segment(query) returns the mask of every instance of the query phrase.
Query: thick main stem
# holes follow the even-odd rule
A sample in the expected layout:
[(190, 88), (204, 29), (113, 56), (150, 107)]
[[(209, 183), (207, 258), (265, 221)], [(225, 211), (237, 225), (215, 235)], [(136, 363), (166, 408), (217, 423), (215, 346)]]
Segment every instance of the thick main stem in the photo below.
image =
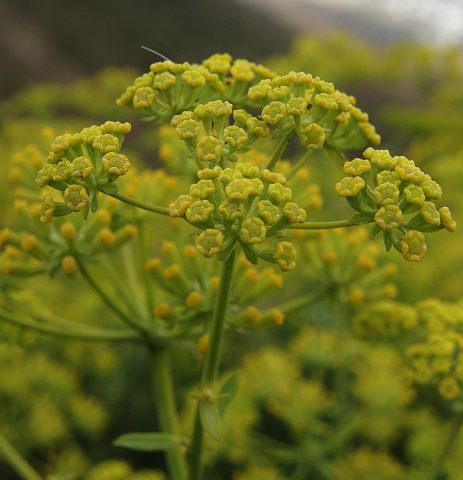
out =
[[(206, 356), (201, 379), (200, 392), (207, 388), (215, 392), (215, 385), (217, 380), (222, 351), (224, 335), (225, 320), (228, 304), (236, 250), (234, 250), (223, 264), (220, 281), (219, 289), (214, 307), (213, 316), (209, 332), (209, 347)], [(202, 480), (202, 456), (204, 440), (204, 429), (201, 422), (198, 404), (189, 452), (189, 480)]]
[(23, 480), (44, 480), (26, 461), (13, 446), (9, 443), (7, 439), (0, 434), (0, 458), (4, 458), (5, 460), (13, 469)]
[[(150, 350), (153, 361), (155, 390), (154, 394), (160, 427), (162, 432), (176, 435), (180, 435), (180, 427), (177, 413), (170, 361), (170, 353), (166, 347), (155, 347)], [(180, 444), (170, 448), (166, 451), (168, 468), (171, 480), (186, 480), (186, 467)]]

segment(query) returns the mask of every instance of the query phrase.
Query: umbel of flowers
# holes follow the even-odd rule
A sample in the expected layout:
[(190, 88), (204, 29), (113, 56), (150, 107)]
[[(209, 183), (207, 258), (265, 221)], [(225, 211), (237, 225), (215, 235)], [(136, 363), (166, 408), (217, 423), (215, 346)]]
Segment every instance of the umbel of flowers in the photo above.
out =
[(347, 176), (336, 184), (336, 192), (347, 199), (350, 205), (358, 212), (353, 218), (360, 221), (376, 222), (371, 231), (372, 238), (382, 231), (387, 252), (393, 247), (400, 251), (406, 260), (418, 262), (427, 251), (424, 233), (437, 231), (445, 228), (450, 232), (455, 232), (456, 224), (452, 218), (448, 207), (437, 208), (435, 201), (441, 200), (442, 190), (438, 183), (422, 171), (414, 162), (403, 156), (391, 156), (388, 150), (376, 150), (370, 147), (363, 152), (364, 159), (357, 158), (344, 162), (343, 171)]
[[(290, 242), (282, 240), (269, 249), (265, 240), (281, 236), (286, 228), (320, 229), (374, 222), (372, 237), (382, 230), (387, 250), (394, 246), (407, 260), (418, 261), (426, 251), (423, 233), (445, 228), (454, 232), (455, 226), (447, 207), (437, 208), (433, 202), (440, 199), (441, 190), (438, 184), (405, 157), (392, 157), (388, 151), (369, 148), (364, 152), (365, 158), (344, 162), (344, 172), (348, 175), (336, 185), (337, 194), (345, 197), (357, 212), (348, 221), (308, 223), (306, 211), (294, 202), (289, 182), (314, 152), (325, 149), (343, 158), (345, 150), (362, 148), (369, 143), (379, 144), (380, 138), (364, 113), (356, 105), (355, 98), (335, 89), (334, 85), (304, 72), (291, 72), (281, 77), (261, 66), (245, 60), (233, 60), (228, 54), (216, 54), (199, 64), (159, 62), (152, 65), (149, 72), (138, 78), (116, 102), (120, 105), (128, 105), (143, 114), (148, 121), (170, 122), (190, 150), (187, 161), (196, 163), (198, 181), (192, 184), (189, 190), (172, 202), (168, 209), (131, 202), (136, 206), (174, 217), (182, 217), (197, 229), (195, 246), (203, 256), (226, 260), (239, 244), (250, 262), (257, 263), (259, 258), (278, 264), (283, 271), (294, 269), (296, 253)], [(102, 192), (126, 201), (119, 193), (115, 181), (128, 170), (130, 163), (120, 151), (124, 134), (130, 130), (130, 125), (116, 122), (107, 122), (99, 127), (86, 128), (79, 134), (61, 136), (55, 140), (45, 166), (39, 173), (37, 182), (41, 187), (48, 186), (63, 192), (63, 202), (55, 202), (51, 195), (45, 196), (42, 219), (45, 223), (56, 216), (82, 211), (85, 217), (98, 208), (98, 193)], [(259, 140), (271, 134), (279, 142), (264, 169), (240, 159)], [(293, 136), (298, 139), (303, 151), (302, 156), (284, 176), (274, 170)], [(367, 185), (367, 173), (371, 178), (374, 187)]]
[(128, 172), (130, 165), (127, 157), (119, 152), (124, 139), (124, 134), (129, 132), (131, 128), (129, 123), (112, 122), (108, 121), (101, 125), (83, 129), (80, 133), (62, 135), (56, 138), (47, 157), (45, 166), (38, 172), (36, 183), (42, 188), (48, 186), (63, 192), (63, 202), (55, 202), (51, 194), (46, 196), (43, 203), (41, 221), (45, 223), (50, 222), (54, 216), (60, 216), (82, 211), (85, 219), (90, 211), (95, 212), (98, 208), (98, 192), (115, 193), (118, 189), (114, 181)]

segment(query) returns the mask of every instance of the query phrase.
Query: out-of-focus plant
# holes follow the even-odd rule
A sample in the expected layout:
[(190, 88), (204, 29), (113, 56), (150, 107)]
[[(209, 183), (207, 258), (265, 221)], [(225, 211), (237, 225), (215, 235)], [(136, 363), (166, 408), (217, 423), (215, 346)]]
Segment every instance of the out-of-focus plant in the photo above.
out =
[[(367, 242), (363, 225), (372, 224), (371, 237), (381, 233), (387, 252), (394, 247), (407, 261), (418, 262), (426, 252), (425, 234), (457, 228), (448, 208), (440, 205), (441, 187), (408, 158), (370, 147), (353, 159), (347, 152), (379, 144), (381, 139), (354, 97), (336, 89), (334, 85), (302, 71), (278, 75), (263, 66), (244, 60), (234, 60), (227, 54), (215, 54), (199, 65), (157, 62), (117, 99), (118, 106), (128, 106), (147, 120), (171, 126), (161, 129), (159, 155), (168, 169), (153, 170), (137, 167), (122, 147), (132, 127), (128, 122), (108, 121), (56, 137), (40, 166), (40, 148), (32, 147), (14, 158), (9, 180), (15, 184), (14, 225), (0, 230), (2, 276), (0, 318), (13, 325), (71, 339), (133, 343), (148, 350), (153, 365), (145, 368), (155, 381), (154, 396), (160, 432), (127, 433), (117, 438), (114, 445), (134, 450), (165, 452), (168, 474), (175, 480), (204, 478), (204, 459), (212, 454), (205, 441), (210, 437), (231, 451), (231, 460), (248, 463), (246, 453), (279, 454), (296, 479), (315, 471), (319, 478), (353, 478), (368, 471), (363, 468), (380, 460), (389, 478), (401, 472), (401, 467), (384, 449), (390, 437), (387, 428), (366, 434), (367, 423), (350, 422), (352, 404), (382, 425), (386, 417), (406, 409), (414, 395), (406, 368), (388, 384), (388, 375), (400, 366), (400, 356), (384, 347), (377, 351), (356, 341), (342, 341), (349, 334), (352, 311), (394, 297), (397, 290), (388, 282), (395, 269), (389, 265), (377, 266), (378, 251)], [(327, 374), (325, 365), (314, 369), (315, 378), (304, 379), (293, 361), (271, 350), (256, 357), (257, 364), (268, 362), (273, 382), (261, 386), (262, 374), (250, 382), (256, 393), (248, 408), (266, 399), (270, 413), (288, 424), (302, 445), (302, 451), (280, 450), (270, 442), (263, 451), (259, 441), (250, 449), (227, 425), (222, 428), (222, 417), (238, 386), (236, 376), (218, 382), (225, 336), (282, 325), (286, 317), (324, 299), (334, 333), (327, 332), (327, 342), (336, 346), (336, 370)], [(26, 303), (23, 288), (46, 275), (66, 281), (66, 285), (87, 285), (112, 315), (97, 322), (78, 321), (54, 312), (45, 296), (40, 303)], [(195, 402), (192, 427), (184, 437), (178, 414), (170, 358), (177, 348), (195, 354), (201, 366), (197, 388), (190, 393)], [(332, 221), (316, 211), (323, 203), (318, 187), (308, 181), (311, 169), (323, 170), (323, 153), (343, 161), (342, 174), (330, 191), (344, 197), (355, 212)], [(87, 477), (159, 478), (157, 472), (134, 472), (125, 464), (102, 465), (89, 472)], [(8, 463), (26, 480), (41, 478), (3, 438), (0, 447)], [(337, 456), (354, 433), (368, 437), (382, 448), (375, 452), (361, 442), (348, 461)], [(449, 376), (429, 380), (450, 398)], [(390, 386), (392, 400), (382, 418), (384, 403), (378, 392)], [(246, 478), (262, 474), (258, 460), (239, 476)], [(286, 274), (292, 283), (283, 299), (278, 296)], [(440, 455), (432, 467), (436, 479), (445, 455)], [(291, 161), (283, 158), (292, 150), (298, 152)], [(355, 227), (354, 234), (341, 231), (341, 227)], [(182, 147), (172, 138), (173, 130), (183, 143)], [(267, 475), (279, 478), (273, 467)], [(318, 236), (309, 232), (331, 230)]]

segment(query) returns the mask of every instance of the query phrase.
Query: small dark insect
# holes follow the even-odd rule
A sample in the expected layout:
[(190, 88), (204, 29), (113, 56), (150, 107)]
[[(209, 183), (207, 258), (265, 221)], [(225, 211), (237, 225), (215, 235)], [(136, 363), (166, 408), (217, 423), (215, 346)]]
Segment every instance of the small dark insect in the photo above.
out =
[(307, 110), (310, 110), (311, 109), (313, 105), (309, 103), (307, 105)]

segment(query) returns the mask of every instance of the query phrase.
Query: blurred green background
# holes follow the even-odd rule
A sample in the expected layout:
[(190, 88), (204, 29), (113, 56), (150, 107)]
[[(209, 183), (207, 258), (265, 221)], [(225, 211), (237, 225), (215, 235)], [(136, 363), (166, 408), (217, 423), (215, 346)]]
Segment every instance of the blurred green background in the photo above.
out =
[[(198, 62), (216, 52), (228, 52), (234, 57), (260, 62), (279, 73), (302, 70), (334, 83), (337, 88), (354, 96), (384, 139), (382, 146), (395, 155), (405, 154), (438, 181), (455, 220), (461, 224), (463, 201), (460, 193), (463, 174), (463, 53), (461, 45), (418, 39), (422, 31), (405, 24), (385, 23), (385, 18), (328, 6), (331, 2), (307, 2), (303, 16), (288, 8), (275, 15), (272, 2), (186, 1), (76, 2), (5, 0), (0, 1), (0, 112), (1, 192), (6, 191), (10, 155), (32, 143), (40, 142), (40, 130), (49, 124), (59, 132), (112, 119), (137, 123), (134, 113), (116, 108), (114, 101), (132, 80), (158, 58), (140, 48), (145, 44), (177, 62)], [(140, 429), (156, 429), (156, 422), (138, 414), (150, 409), (150, 387), (144, 371), (146, 353), (131, 347), (97, 346), (74, 342), (69, 344), (1, 325), (0, 330), (0, 430), (40, 467), (51, 461), (54, 471), (66, 472), (66, 466), (95, 464), (109, 457), (127, 459), (136, 467), (162, 467), (162, 457), (112, 450), (107, 443), (123, 432)], [(444, 231), (427, 237), (429, 251), (419, 264), (409, 264), (393, 251), (386, 260), (396, 263), (399, 270), (396, 280), (399, 301), (411, 304), (429, 297), (455, 302), (463, 296), (463, 236), (461, 228), (451, 235)], [(323, 218), (334, 219), (350, 212), (345, 203), (334, 195), (334, 183), (339, 180), (340, 166), (329, 159), (322, 165), (310, 165), (312, 180), (320, 184), (324, 199)], [(57, 311), (76, 315), (80, 302), (65, 295), (70, 283), (56, 287), (45, 282), (35, 290), (55, 296)], [(147, 140), (146, 127), (137, 125), (126, 147), (136, 149), (140, 162), (156, 166), (157, 158)], [(175, 376), (181, 393), (188, 389), (197, 372), (187, 368), (188, 362), (180, 352)], [(0, 196), (0, 227), (15, 222), (10, 196)], [(243, 348), (269, 341), (282, 347), (281, 341), (295, 332), (294, 326), (281, 337), (253, 335)], [(434, 415), (426, 409), (415, 423), (436, 427), (446, 414)], [(95, 299), (84, 305), (86, 318), (98, 318), (102, 311)], [(15, 480), (14, 474), (7, 469), (1, 479)], [(393, 472), (384, 479), (403, 478)], [(396, 366), (392, 360), (389, 374)]]

